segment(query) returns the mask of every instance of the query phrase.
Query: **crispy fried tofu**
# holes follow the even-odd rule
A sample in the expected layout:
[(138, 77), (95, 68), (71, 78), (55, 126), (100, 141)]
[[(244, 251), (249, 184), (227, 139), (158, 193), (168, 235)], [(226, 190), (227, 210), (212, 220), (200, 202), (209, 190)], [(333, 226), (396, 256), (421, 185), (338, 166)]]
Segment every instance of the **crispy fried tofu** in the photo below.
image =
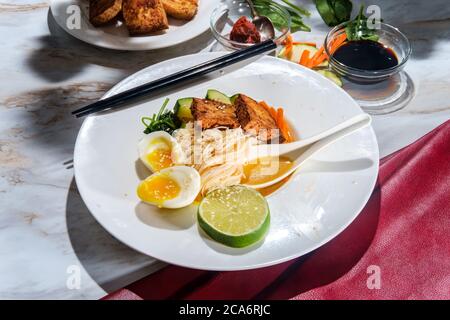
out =
[(256, 101), (242, 94), (241, 94), (235, 99), (236, 115), (241, 127), (246, 131), (258, 136), (259, 139), (268, 142), (277, 142), (281, 143), (285, 141), (278, 128), (275, 121), (267, 110), (256, 102)]
[(122, 0), (89, 0), (89, 18), (91, 23), (95, 26), (100, 26), (105, 24), (109, 22), (113, 19), (119, 14), (122, 9)]
[(138, 35), (151, 33), (167, 29), (169, 26), (167, 17), (164, 9), (161, 0), (123, 0), (123, 16), (130, 35)]
[(162, 0), (163, 5), (165, 10), (168, 15), (174, 18), (184, 20), (192, 20), (196, 14), (198, 9), (198, 0)]
[(195, 121), (201, 121), (202, 130), (219, 127), (236, 128), (240, 126), (235, 113), (235, 109), (234, 105), (226, 104), (210, 100), (194, 98), (191, 108), (191, 111)]

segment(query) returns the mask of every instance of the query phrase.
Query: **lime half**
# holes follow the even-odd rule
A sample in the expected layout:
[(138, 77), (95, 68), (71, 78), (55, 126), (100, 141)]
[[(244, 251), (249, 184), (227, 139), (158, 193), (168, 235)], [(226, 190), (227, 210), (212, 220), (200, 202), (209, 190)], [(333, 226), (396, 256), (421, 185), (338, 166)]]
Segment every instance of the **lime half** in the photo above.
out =
[(231, 247), (240, 248), (248, 246), (257, 242), (263, 238), (269, 229), (270, 221), (270, 214), (268, 205), (266, 199), (256, 190), (243, 186), (236, 185), (211, 191), (201, 202), (198, 209), (198, 219), (200, 227), (213, 239), (221, 243)]

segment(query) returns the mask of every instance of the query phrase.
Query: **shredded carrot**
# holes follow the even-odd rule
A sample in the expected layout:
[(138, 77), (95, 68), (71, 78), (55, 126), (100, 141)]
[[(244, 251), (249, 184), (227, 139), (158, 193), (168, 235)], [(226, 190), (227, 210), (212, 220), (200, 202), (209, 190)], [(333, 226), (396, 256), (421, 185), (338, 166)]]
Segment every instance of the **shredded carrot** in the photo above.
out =
[(262, 106), (267, 110), (271, 109), (270, 108), (270, 107), (265, 101), (261, 101), (258, 103)]
[(283, 120), (284, 116), (284, 112), (282, 108), (278, 108), (277, 111), (277, 117), (276, 121), (278, 125), (282, 125), (284, 121)]
[(286, 133), (286, 134), (285, 138), (287, 142), (291, 142), (294, 141), (294, 138), (291, 130), (287, 122), (285, 121), (284, 125)]
[(293, 136), (289, 126), (285, 118), (284, 117), (284, 111), (282, 108), (278, 108), (277, 113), (277, 125), (279, 128), (283, 137), (285, 138), (286, 142), (292, 142), (293, 140)]
[(313, 66), (314, 67), (319, 65), (324, 62), (324, 61), (328, 59), (328, 57), (326, 53), (323, 53), (315, 62)]
[(299, 63), (301, 65), (306, 66), (309, 60), (309, 56), (310, 52), (309, 50), (304, 50), (302, 53)]
[(269, 110), (270, 113), (272, 117), (276, 122), (277, 120), (277, 112), (272, 106)]
[(285, 40), (283, 40), (282, 44), (284, 45), (288, 45), (289, 43), (291, 44), (293, 43), (293, 39), (291, 34), (288, 34)]
[(347, 39), (346, 33), (344, 32), (336, 38), (333, 42), (331, 46), (331, 48), (330, 52), (333, 53), (344, 43)]
[(293, 45), (305, 45), (317, 47), (316, 43), (310, 42), (292, 42)]
[(277, 114), (274, 108), (270, 107), (265, 101), (260, 101), (259, 103), (264, 109), (268, 111), (272, 118), (276, 121), (277, 117)]
[(316, 62), (321, 55), (323, 54), (324, 50), (324, 46), (322, 46), (314, 55), (310, 60), (308, 64), (308, 67), (311, 68), (315, 67), (317, 64)]
[(291, 59), (293, 50), (293, 39), (291, 35), (289, 34), (286, 38), (284, 42), (285, 46), (285, 54), (288, 59)]
[(282, 108), (278, 108), (277, 111), (276, 119), (276, 123), (280, 131), (281, 135), (285, 136), (284, 131), (284, 122), (283, 118), (284, 116), (283, 112), (284, 113)]
[(284, 117), (284, 112), (283, 108), (279, 108), (276, 110), (275, 108), (271, 107), (264, 101), (260, 101), (259, 103), (264, 109), (268, 111), (275, 122), (286, 142), (291, 142), (294, 140), (292, 132), (285, 118)]

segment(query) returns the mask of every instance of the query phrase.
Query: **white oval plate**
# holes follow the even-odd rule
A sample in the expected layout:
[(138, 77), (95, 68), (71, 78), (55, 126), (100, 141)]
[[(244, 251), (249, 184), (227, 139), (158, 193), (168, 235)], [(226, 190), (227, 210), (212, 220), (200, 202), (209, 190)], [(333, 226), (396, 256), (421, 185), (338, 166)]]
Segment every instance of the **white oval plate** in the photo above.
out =
[[(122, 50), (150, 50), (168, 47), (185, 42), (201, 34), (209, 29), (209, 20), (213, 10), (218, 2), (211, 0), (200, 0), (198, 12), (194, 19), (186, 22), (179, 20), (169, 18), (169, 22), (170, 28), (163, 33), (154, 35), (130, 37), (125, 25), (119, 22), (115, 25), (100, 27), (95, 27), (89, 22), (88, 7), (89, 0), (51, 0), (51, 11), (57, 23), (67, 32), (76, 38), (99, 47)], [(73, 27), (77, 17), (73, 16), (78, 12), (81, 12), (80, 28)], [(76, 9), (77, 6), (80, 10)]]
[[(135, 191), (144, 171), (138, 160), (137, 143), (143, 135), (143, 128), (139, 118), (158, 112), (165, 96), (124, 110), (91, 116), (84, 121), (76, 142), (74, 161), (76, 181), (81, 195), (89, 209), (102, 226), (118, 239), (136, 250), (166, 262), (187, 267), (208, 270), (242, 270), (272, 265), (298, 257), (315, 249), (333, 238), (345, 229), (355, 218), (369, 199), (377, 178), (379, 157), (377, 141), (373, 129), (368, 127), (356, 132), (323, 150), (310, 160), (286, 186), (268, 198), (271, 214), (271, 226), (265, 241), (255, 246), (244, 249), (232, 249), (216, 243), (198, 230), (195, 217), (195, 207), (173, 211), (165, 211), (140, 203)], [(240, 92), (273, 105), (283, 107), (299, 138), (308, 137), (362, 112), (349, 95), (330, 81), (313, 71), (283, 60), (266, 56), (243, 68), (178, 91), (170, 92), (171, 105), (179, 98), (189, 96), (204, 96), (208, 88), (215, 88), (229, 95)], [(146, 68), (124, 80), (108, 92), (109, 96), (168, 74), (216, 57), (222, 53), (205, 53), (181, 57)]]

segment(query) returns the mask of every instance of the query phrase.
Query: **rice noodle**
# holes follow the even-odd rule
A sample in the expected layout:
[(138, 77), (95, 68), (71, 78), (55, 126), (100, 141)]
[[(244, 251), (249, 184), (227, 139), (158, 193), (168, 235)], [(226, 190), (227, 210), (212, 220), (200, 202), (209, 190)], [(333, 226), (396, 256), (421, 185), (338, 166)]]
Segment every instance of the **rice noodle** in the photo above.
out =
[(258, 143), (256, 138), (247, 134), (240, 128), (233, 129), (223, 128), (219, 128), (209, 129), (201, 131), (194, 127), (194, 123), (190, 122), (184, 128), (176, 130), (173, 135), (179, 144), (183, 155), (177, 159), (177, 165), (188, 165), (193, 167), (200, 172), (202, 183), (202, 187), (201, 192), (203, 195), (216, 188), (229, 186), (239, 184), (244, 176), (244, 165), (247, 153), (250, 146)]

